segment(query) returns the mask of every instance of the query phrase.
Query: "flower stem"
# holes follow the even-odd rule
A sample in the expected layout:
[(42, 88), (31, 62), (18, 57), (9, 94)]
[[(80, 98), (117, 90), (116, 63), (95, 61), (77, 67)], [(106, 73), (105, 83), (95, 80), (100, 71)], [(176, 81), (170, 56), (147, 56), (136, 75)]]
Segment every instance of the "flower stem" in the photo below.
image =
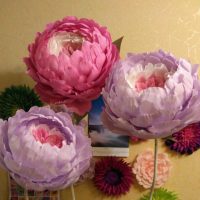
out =
[(150, 193), (150, 197), (149, 200), (153, 200), (153, 195), (155, 187), (156, 181), (157, 167), (157, 158), (158, 146), (157, 142), (158, 143), (157, 139), (155, 139), (154, 154), (154, 169), (153, 180)]
[(28, 191), (26, 188), (24, 192), (25, 194), (25, 200), (29, 200)]
[(76, 200), (75, 195), (74, 188), (73, 184), (69, 187), (71, 188), (72, 200)]

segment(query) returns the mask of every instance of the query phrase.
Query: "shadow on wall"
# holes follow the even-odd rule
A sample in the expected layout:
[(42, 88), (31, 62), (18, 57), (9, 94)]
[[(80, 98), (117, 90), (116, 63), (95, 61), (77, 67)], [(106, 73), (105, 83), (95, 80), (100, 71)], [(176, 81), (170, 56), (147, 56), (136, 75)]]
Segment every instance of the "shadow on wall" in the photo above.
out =
[(0, 73), (0, 90), (2, 90), (6, 88), (6, 87), (10, 87), (12, 85), (27, 85), (31, 87), (31, 89), (34, 85), (34, 81), (24, 72), (18, 73), (8, 72), (6, 73)]

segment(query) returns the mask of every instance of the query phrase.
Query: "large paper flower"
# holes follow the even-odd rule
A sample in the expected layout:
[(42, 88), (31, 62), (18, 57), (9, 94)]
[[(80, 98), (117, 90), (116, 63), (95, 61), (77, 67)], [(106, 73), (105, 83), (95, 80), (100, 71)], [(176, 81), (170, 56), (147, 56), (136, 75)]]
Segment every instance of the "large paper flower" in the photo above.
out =
[(103, 121), (106, 126), (115, 132), (133, 135), (143, 139), (163, 137), (170, 135), (174, 132), (176, 132), (189, 124), (200, 121), (200, 114), (199, 110), (200, 104), (200, 83), (197, 72), (198, 66), (190, 64), (189, 62), (183, 59), (177, 59), (172, 55), (159, 50), (158, 52), (139, 54), (129, 54), (125, 60), (117, 62), (110, 75), (103, 93), (106, 107), (103, 116)]
[(47, 25), (46, 29), (42, 33), (38, 33), (34, 43), (29, 46), (29, 57), (25, 58), (25, 62), (28, 67), (28, 73), (37, 83), (35, 87), (41, 98), (44, 102), (58, 104), (65, 103), (73, 111), (81, 115), (90, 110), (92, 100), (98, 97), (105, 83), (105, 78), (107, 77), (113, 63), (118, 59), (119, 55), (116, 47), (112, 43), (110, 34), (105, 27), (102, 27), (92, 20), (84, 19), (78, 19), (75, 17), (67, 17), (60, 21)]
[[(149, 150), (147, 150), (142, 153), (138, 155), (133, 167), (133, 173), (136, 174), (136, 178), (139, 184), (143, 186), (145, 188), (150, 188), (152, 184), (153, 180), (154, 164), (154, 156), (153, 151)], [(163, 153), (158, 153), (157, 164), (157, 172), (155, 186), (157, 188), (163, 186), (163, 185), (167, 180), (168, 179), (171, 167), (171, 163), (169, 159), (167, 154)]]
[(82, 128), (78, 126), (73, 126), (71, 119), (67, 113), (56, 113), (52, 110), (46, 107), (41, 108), (37, 107), (32, 107), (28, 113), (22, 110), (17, 111), (16, 115), (8, 119), (8, 121), (0, 121), (0, 165), (9, 172), (13, 179), (19, 184), (28, 189), (39, 190), (47, 190), (45, 189), (54, 190), (64, 188), (76, 182), (79, 178), (90, 166), (90, 160), (92, 155), (91, 150), (91, 141), (85, 136)]

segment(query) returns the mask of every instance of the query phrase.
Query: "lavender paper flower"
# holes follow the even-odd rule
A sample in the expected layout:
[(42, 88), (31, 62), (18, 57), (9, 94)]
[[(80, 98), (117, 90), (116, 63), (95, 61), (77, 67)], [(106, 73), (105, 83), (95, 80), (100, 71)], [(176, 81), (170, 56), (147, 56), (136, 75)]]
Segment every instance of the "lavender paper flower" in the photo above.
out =
[(85, 136), (81, 127), (73, 125), (70, 116), (66, 113), (56, 113), (47, 107), (40, 108), (38, 107), (33, 107), (27, 112), (20, 110), (12, 117), (5, 121), (0, 120), (0, 164), (4, 169), (8, 170), (13, 179), (19, 184), (26, 188), (40, 191), (48, 189), (49, 190), (55, 190), (64, 188), (76, 182), (83, 173), (89, 168), (92, 155), (91, 150), (91, 141)]
[(168, 54), (160, 50), (158, 52), (138, 54), (129, 54), (125, 60), (117, 62), (114, 66), (110, 75), (103, 93), (106, 107), (102, 117), (104, 123), (107, 127), (115, 132), (126, 134), (146, 139), (151, 138), (159, 138), (167, 136), (182, 129), (189, 124), (200, 121), (200, 114), (199, 110), (200, 102), (200, 83), (197, 72), (198, 65), (193, 65), (184, 59), (176, 59), (172, 54)]

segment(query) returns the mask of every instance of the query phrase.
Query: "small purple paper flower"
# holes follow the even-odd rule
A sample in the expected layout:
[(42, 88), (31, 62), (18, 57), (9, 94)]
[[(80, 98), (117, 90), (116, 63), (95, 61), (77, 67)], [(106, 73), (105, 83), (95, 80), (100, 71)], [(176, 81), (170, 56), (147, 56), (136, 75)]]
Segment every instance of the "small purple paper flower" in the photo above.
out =
[(33, 107), (27, 112), (20, 110), (12, 117), (5, 121), (0, 120), (0, 165), (9, 172), (13, 179), (19, 184), (25, 188), (40, 191), (48, 189), (49, 190), (55, 190), (64, 188), (76, 182), (83, 173), (89, 168), (92, 155), (91, 150), (91, 142), (84, 134), (83, 127), (73, 125), (70, 116), (66, 113), (56, 113), (47, 107), (40, 108), (38, 107)]
[(107, 82), (105, 89), (103, 91), (103, 95), (106, 107), (102, 117), (104, 124), (110, 129), (115, 132), (146, 139), (153, 138), (162, 138), (180, 130), (189, 124), (200, 121), (200, 114), (199, 110), (200, 102), (200, 83), (197, 72), (198, 65), (193, 65), (183, 59), (176, 59), (172, 54), (168, 54), (160, 50), (158, 52), (138, 54), (128, 54), (126, 59), (115, 64)]

